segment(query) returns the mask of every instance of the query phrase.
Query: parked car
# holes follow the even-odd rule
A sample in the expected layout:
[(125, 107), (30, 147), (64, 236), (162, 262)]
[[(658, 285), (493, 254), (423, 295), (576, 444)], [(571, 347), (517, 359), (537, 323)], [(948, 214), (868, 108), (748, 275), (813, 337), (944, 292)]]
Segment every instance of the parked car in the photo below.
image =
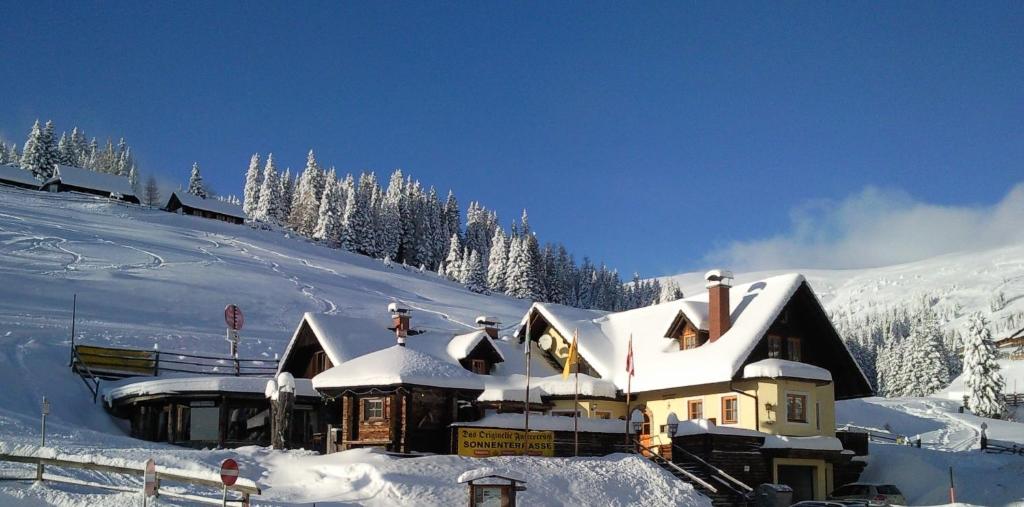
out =
[(906, 500), (903, 494), (896, 486), (891, 484), (871, 483), (858, 482), (845, 485), (832, 492), (828, 497), (829, 500), (867, 500), (869, 506), (906, 505)]

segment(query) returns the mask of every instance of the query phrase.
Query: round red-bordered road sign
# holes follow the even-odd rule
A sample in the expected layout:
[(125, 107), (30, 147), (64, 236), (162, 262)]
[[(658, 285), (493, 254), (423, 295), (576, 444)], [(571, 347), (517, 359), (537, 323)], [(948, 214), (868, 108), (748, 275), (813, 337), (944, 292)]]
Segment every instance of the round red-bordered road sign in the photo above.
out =
[(233, 304), (229, 304), (225, 308), (224, 312), (225, 322), (230, 329), (237, 331), (242, 329), (244, 322), (244, 317), (242, 312), (238, 306)]
[(220, 476), (222, 481), (225, 486), (231, 486), (235, 484), (238, 478), (239, 472), (238, 463), (234, 460), (229, 458), (224, 460), (221, 465)]

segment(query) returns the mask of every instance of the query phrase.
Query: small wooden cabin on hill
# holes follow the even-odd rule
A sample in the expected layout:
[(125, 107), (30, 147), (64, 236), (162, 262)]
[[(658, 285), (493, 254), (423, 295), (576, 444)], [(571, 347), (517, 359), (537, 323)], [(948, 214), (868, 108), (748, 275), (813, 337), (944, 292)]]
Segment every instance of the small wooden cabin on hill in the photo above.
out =
[(40, 190), (41, 182), (35, 178), (31, 172), (15, 166), (5, 165), (0, 165), (0, 185), (5, 185), (36, 190)]
[(52, 177), (40, 186), (43, 190), (54, 192), (77, 192), (107, 197), (137, 204), (140, 202), (127, 178), (112, 174), (98, 172), (70, 166), (58, 165), (55, 169)]
[(244, 223), (246, 216), (241, 206), (220, 200), (202, 198), (179, 190), (171, 193), (166, 204), (162, 209), (166, 211), (218, 220), (236, 224)]
[(994, 344), (997, 348), (1001, 357), (1009, 359), (1020, 360), (1024, 360), (1024, 327), (1008, 336), (995, 341)]

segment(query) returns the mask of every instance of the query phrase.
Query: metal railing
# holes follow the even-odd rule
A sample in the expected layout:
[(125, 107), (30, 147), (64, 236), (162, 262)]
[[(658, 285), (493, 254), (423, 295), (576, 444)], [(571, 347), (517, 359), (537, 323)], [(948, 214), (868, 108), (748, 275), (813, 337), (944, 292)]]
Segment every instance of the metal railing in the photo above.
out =
[(712, 493), (718, 493), (718, 489), (706, 481), (661, 456), (657, 449), (645, 446), (638, 441), (634, 440), (635, 444), (639, 449), (649, 454), (644, 456), (664, 467), (668, 467), (674, 472), (682, 474), (689, 480), (700, 485)]
[(268, 376), (277, 371), (279, 359), (254, 359), (193, 354), (183, 352), (110, 348), (76, 344), (74, 348), (72, 368), (77, 369), (84, 367), (94, 377), (156, 376), (166, 372), (205, 375)]
[(709, 474), (714, 478), (718, 478), (715, 476), (720, 476), (722, 482), (727, 481), (733, 485), (737, 486), (741, 489), (740, 493), (753, 491), (753, 488), (732, 476), (721, 469), (707, 462), (698, 456), (673, 443), (672, 445), (673, 453), (678, 451), (683, 453), (688, 460), (696, 462), (709, 470)]

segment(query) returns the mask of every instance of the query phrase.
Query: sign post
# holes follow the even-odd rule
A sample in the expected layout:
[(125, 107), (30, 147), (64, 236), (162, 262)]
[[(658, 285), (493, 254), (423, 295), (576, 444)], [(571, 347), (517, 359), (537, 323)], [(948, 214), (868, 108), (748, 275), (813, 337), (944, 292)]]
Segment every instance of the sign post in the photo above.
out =
[(157, 496), (157, 482), (155, 461), (150, 457), (145, 463), (144, 474), (144, 491), (143, 506), (146, 506), (148, 497)]
[(244, 315), (238, 306), (234, 304), (230, 304), (225, 307), (224, 314), (225, 322), (227, 325), (227, 339), (230, 343), (230, 350), (231, 356), (234, 362), (236, 376), (240, 375), (240, 367), (238, 359), (238, 345), (240, 341), (240, 337), (239, 332), (242, 328), (244, 323)]
[[(44, 395), (42, 402), (41, 411), (42, 415), (41, 420), (41, 447), (45, 447), (46, 427), (46, 418), (50, 411), (50, 404)], [(37, 474), (36, 481), (43, 481), (43, 472), (44, 468), (41, 463), (37, 465)]]
[(222, 462), (220, 470), (220, 477), (224, 486), (222, 500), (225, 507), (227, 506), (227, 488), (235, 484), (239, 474), (238, 464), (235, 460), (228, 458)]

